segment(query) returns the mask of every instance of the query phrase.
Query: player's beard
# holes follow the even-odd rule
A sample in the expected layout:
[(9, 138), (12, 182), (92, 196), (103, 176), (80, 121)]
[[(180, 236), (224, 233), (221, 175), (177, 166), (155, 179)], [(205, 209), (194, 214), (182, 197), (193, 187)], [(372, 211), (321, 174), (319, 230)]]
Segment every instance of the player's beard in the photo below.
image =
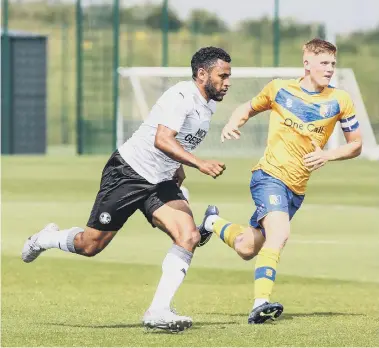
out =
[(207, 94), (208, 98), (217, 101), (222, 101), (224, 96), (218, 91), (217, 90), (212, 83), (211, 79), (209, 77), (205, 85), (205, 91)]

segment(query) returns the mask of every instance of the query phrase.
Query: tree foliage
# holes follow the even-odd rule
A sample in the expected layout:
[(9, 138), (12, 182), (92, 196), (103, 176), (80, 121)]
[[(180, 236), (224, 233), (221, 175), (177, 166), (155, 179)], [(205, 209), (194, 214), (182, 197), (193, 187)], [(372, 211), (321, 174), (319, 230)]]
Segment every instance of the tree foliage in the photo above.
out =
[(217, 15), (205, 10), (201, 9), (194, 9), (190, 14), (187, 23), (187, 27), (192, 31), (197, 33), (208, 34), (220, 33), (228, 31), (228, 28), (225, 22), (218, 17)]

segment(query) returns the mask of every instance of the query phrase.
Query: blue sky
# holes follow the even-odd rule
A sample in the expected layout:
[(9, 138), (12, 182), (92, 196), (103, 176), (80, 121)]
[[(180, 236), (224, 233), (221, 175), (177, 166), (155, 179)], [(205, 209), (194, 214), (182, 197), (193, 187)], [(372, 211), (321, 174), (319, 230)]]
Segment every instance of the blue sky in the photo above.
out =
[[(297, 20), (305, 23), (316, 22), (325, 22), (332, 33), (343, 34), (358, 30), (372, 29), (379, 26), (379, 0), (319, 0), (315, 1), (303, 0), (279, 0), (280, 6), (280, 15), (286, 17), (291, 17)], [(185, 18), (193, 8), (203, 8), (216, 13), (229, 24), (233, 25), (241, 19), (250, 18), (259, 18), (266, 15), (272, 16), (274, 0), (169, 0), (169, 5), (176, 10), (180, 17)], [(138, 4), (151, 3), (161, 3), (163, 0), (120, 0), (121, 3), (127, 6)], [(97, 0), (91, 0), (92, 4)]]

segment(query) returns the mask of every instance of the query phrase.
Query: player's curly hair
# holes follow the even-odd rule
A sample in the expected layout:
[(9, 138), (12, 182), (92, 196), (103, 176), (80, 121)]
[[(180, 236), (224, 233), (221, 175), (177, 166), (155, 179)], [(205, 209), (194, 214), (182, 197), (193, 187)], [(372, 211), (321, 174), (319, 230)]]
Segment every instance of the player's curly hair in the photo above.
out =
[(214, 66), (218, 59), (228, 63), (232, 62), (231, 61), (231, 57), (227, 52), (220, 48), (209, 46), (211, 47), (204, 47), (197, 51), (193, 56), (191, 60), (192, 76), (193, 80), (197, 77), (198, 69), (202, 68), (208, 71)]

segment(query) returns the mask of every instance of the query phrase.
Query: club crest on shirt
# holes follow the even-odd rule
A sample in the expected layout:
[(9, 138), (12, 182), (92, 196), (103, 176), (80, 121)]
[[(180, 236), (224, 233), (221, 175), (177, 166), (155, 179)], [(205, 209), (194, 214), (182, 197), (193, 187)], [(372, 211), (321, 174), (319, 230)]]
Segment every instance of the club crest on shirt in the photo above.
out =
[(329, 115), (331, 111), (331, 105), (327, 104), (322, 104), (320, 107), (320, 116), (325, 117), (329, 116)]

